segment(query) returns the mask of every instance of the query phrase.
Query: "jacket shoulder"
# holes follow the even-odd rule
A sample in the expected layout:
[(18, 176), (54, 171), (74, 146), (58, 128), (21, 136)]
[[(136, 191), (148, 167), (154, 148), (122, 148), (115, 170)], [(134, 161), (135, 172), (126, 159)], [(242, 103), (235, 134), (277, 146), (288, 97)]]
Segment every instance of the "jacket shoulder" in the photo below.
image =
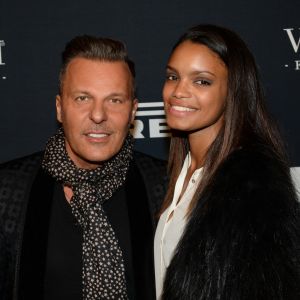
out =
[(42, 151), (31, 155), (9, 161), (0, 165), (0, 217), (2, 229), (5, 232), (9, 234), (15, 232), (24, 202), (30, 190), (32, 183), (39, 168), (42, 157)]
[(150, 155), (135, 151), (134, 154), (134, 160), (136, 164), (146, 183), (154, 183), (159, 182), (163, 184), (166, 184), (167, 177), (166, 176), (166, 165), (167, 167), (166, 161), (150, 156)]
[(159, 171), (163, 172), (164, 174), (166, 171), (167, 163), (166, 161), (152, 156), (138, 151), (134, 151), (134, 158), (139, 168), (143, 170), (150, 168), (152, 170), (154, 170), (154, 172)]
[(145, 185), (147, 192), (148, 197), (155, 213), (157, 213), (160, 208), (163, 199), (166, 193), (168, 179), (167, 176), (167, 165), (166, 161), (150, 156), (150, 155), (135, 151), (134, 154), (134, 160), (141, 175)]
[(0, 171), (1, 175), (5, 175), (7, 171), (8, 172), (23, 173), (29, 173), (40, 164), (41, 161), (43, 156), (43, 152), (41, 151), (42, 152), (37, 152), (30, 155), (29, 155), (11, 160), (0, 164)]

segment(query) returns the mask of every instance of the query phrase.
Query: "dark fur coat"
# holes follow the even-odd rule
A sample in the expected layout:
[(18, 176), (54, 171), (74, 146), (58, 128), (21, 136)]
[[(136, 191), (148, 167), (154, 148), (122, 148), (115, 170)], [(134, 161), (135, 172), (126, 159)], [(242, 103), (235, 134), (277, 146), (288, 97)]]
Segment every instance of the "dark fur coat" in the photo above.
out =
[(164, 287), (163, 299), (172, 300), (199, 299), (204, 300), (277, 300), (282, 299), (293, 300), (300, 299), (300, 215), (299, 206), (289, 173), (289, 170), (268, 151), (255, 147), (248, 149), (240, 149), (231, 154), (219, 169), (214, 179), (206, 190), (193, 211), (167, 272)]

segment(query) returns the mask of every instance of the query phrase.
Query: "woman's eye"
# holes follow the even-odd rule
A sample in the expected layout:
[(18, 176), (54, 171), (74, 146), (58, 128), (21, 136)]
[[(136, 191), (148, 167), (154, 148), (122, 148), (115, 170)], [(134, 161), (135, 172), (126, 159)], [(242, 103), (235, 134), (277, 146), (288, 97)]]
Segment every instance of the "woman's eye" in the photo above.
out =
[(177, 76), (172, 74), (167, 74), (166, 76), (166, 80), (171, 81), (177, 80)]
[(196, 80), (195, 83), (199, 85), (211, 85), (211, 82), (207, 80), (203, 79), (199, 79), (201, 80)]

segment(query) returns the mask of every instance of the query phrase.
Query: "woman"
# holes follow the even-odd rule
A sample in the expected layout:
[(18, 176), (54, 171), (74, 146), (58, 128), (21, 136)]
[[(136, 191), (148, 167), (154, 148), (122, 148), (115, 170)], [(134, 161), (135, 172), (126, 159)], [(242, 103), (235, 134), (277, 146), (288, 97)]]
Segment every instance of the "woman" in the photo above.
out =
[(300, 217), (299, 206), (289, 172), (289, 167), (280, 136), (266, 109), (263, 94), (254, 59), (244, 42), (232, 31), (212, 25), (201, 25), (190, 29), (182, 36), (174, 47), (167, 66), (165, 83), (163, 93), (167, 122), (173, 132), (171, 141), (169, 162), (170, 174), (170, 184), (161, 212), (155, 239), (155, 266), (157, 294), (158, 299), (222, 299), (238, 300), (251, 299), (300, 299)]

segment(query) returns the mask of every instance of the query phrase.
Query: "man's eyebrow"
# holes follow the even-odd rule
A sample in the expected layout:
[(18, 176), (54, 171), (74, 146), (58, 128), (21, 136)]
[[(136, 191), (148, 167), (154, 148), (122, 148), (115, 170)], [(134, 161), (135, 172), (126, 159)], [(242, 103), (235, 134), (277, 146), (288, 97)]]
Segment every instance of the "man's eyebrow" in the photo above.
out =
[(126, 93), (122, 92), (112, 92), (105, 96), (105, 98), (118, 97), (128, 97), (130, 96)]
[(113, 96), (119, 96), (126, 95), (126, 93), (120, 92), (113, 92), (108, 95)]
[[(103, 99), (108, 99), (114, 97), (130, 98), (130, 97), (127, 93), (121, 92), (112, 92), (108, 94), (103, 96), (105, 98)], [(84, 95), (92, 97), (94, 97), (93, 93), (90, 92), (85, 90), (77, 89), (73, 91), (71, 91), (70, 95), (76, 96), (77, 95)]]
[(72, 91), (72, 94), (80, 94), (91, 95), (91, 93), (85, 90), (79, 90), (81, 89)]

